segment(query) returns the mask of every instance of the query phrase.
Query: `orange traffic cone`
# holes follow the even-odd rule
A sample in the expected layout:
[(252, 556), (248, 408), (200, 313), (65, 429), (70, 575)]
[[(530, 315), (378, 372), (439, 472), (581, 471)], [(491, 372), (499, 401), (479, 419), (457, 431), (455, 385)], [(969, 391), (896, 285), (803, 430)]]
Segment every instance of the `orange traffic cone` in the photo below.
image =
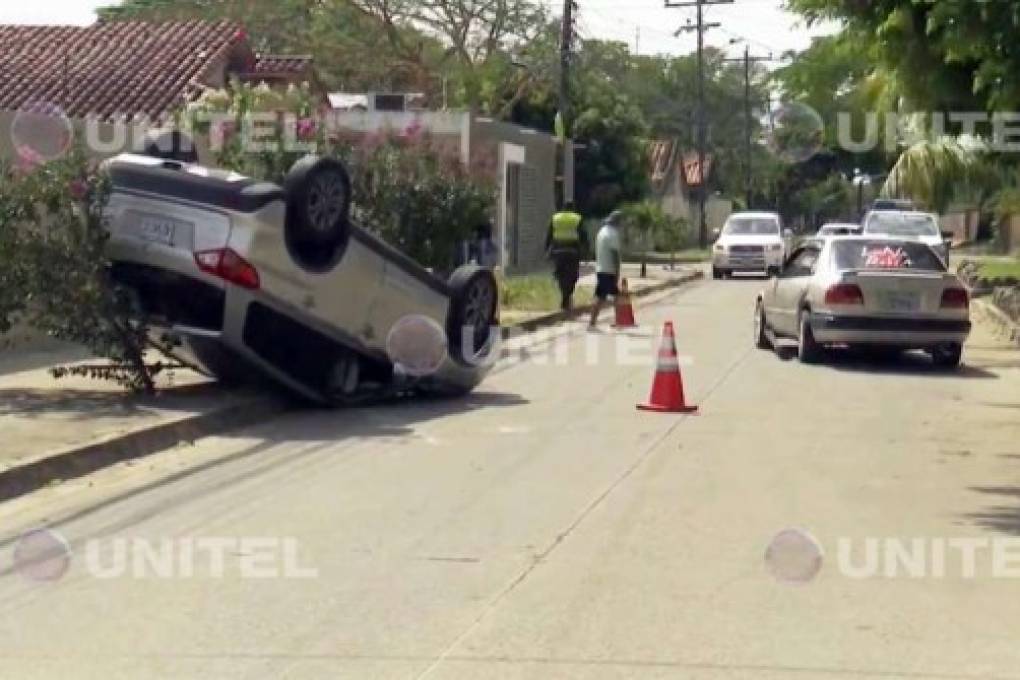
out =
[(698, 406), (686, 405), (683, 383), (676, 346), (674, 328), (672, 322), (666, 322), (658, 358), (658, 365), (649, 403), (638, 405), (637, 409), (663, 413), (694, 413), (698, 412)]
[(615, 322), (612, 328), (621, 329), (627, 329), (637, 327), (634, 310), (627, 279), (623, 279), (621, 283), (621, 289), (615, 300)]

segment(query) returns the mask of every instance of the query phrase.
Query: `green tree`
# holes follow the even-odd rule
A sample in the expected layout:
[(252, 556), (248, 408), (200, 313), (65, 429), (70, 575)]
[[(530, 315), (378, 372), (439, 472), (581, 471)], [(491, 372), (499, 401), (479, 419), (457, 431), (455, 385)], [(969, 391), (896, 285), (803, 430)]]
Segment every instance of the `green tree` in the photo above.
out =
[(981, 164), (976, 154), (966, 149), (957, 141), (946, 138), (941, 140), (920, 142), (912, 146), (902, 154), (890, 173), (882, 190), (883, 195), (907, 196), (922, 204), (927, 208), (941, 214), (946, 212), (954, 201), (970, 192)]
[(1015, 49), (1017, 32), (1020, 27), (1020, 5), (1010, 1), (974, 2), (970, 0), (876, 0), (867, 3), (855, 0), (787, 0), (788, 7), (806, 17), (808, 21), (834, 20), (844, 22), (843, 37), (868, 48), (876, 73), (884, 70), (909, 109), (942, 111), (1015, 110), (1020, 103), (1020, 53)]

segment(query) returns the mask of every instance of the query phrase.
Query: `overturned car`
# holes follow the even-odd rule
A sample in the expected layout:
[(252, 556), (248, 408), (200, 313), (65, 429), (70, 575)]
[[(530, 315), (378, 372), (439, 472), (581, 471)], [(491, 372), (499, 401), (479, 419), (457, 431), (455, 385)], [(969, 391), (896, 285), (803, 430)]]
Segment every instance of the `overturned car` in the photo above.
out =
[(410, 388), (449, 395), (467, 394), (485, 378), (498, 336), (498, 286), (491, 270), (463, 266), (444, 281), (350, 220), (351, 182), (342, 162), (310, 155), (294, 165), (282, 186), (194, 164), (143, 155), (124, 154), (106, 162), (113, 188), (108, 208), (109, 248), (115, 280), (132, 292), (141, 313), (213, 376), (230, 383), (265, 376), (301, 396), (319, 403), (342, 404), (370, 394)]

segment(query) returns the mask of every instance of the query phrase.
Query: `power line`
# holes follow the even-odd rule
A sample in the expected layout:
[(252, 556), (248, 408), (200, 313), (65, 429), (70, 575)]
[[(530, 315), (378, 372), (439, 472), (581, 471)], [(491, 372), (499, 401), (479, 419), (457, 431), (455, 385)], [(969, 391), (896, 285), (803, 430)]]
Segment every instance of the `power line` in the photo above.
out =
[(745, 41), (745, 49), (743, 59), (725, 59), (724, 62), (743, 62), (745, 72), (745, 175), (746, 209), (751, 210), (753, 201), (753, 159), (752, 126), (751, 77), (752, 64), (773, 60), (772, 54), (766, 56), (751, 56), (750, 47)]
[(708, 246), (708, 231), (706, 209), (708, 185), (708, 174), (705, 170), (707, 153), (707, 125), (705, 108), (705, 80), (704, 35), (707, 30), (721, 27), (720, 23), (705, 23), (704, 8), (711, 5), (732, 4), (735, 0), (697, 0), (681, 2), (673, 2), (665, 0), (665, 8), (684, 8), (695, 7), (697, 11), (697, 24), (682, 27), (676, 32), (676, 36), (692, 30), (697, 31), (698, 45), (697, 44), (698, 96), (697, 129), (698, 153), (698, 169), (700, 184), (698, 195), (700, 227), (699, 232), (699, 242), (702, 249)]

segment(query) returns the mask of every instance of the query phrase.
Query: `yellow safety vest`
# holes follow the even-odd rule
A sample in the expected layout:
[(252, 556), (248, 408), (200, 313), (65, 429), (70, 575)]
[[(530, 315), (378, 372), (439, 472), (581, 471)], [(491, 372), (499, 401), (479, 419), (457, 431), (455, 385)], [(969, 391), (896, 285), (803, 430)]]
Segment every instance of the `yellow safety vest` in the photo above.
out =
[(555, 214), (552, 220), (553, 230), (553, 239), (556, 244), (563, 245), (577, 245), (579, 242), (578, 228), (581, 224), (583, 220), (582, 216), (576, 213), (570, 212), (560, 212)]

